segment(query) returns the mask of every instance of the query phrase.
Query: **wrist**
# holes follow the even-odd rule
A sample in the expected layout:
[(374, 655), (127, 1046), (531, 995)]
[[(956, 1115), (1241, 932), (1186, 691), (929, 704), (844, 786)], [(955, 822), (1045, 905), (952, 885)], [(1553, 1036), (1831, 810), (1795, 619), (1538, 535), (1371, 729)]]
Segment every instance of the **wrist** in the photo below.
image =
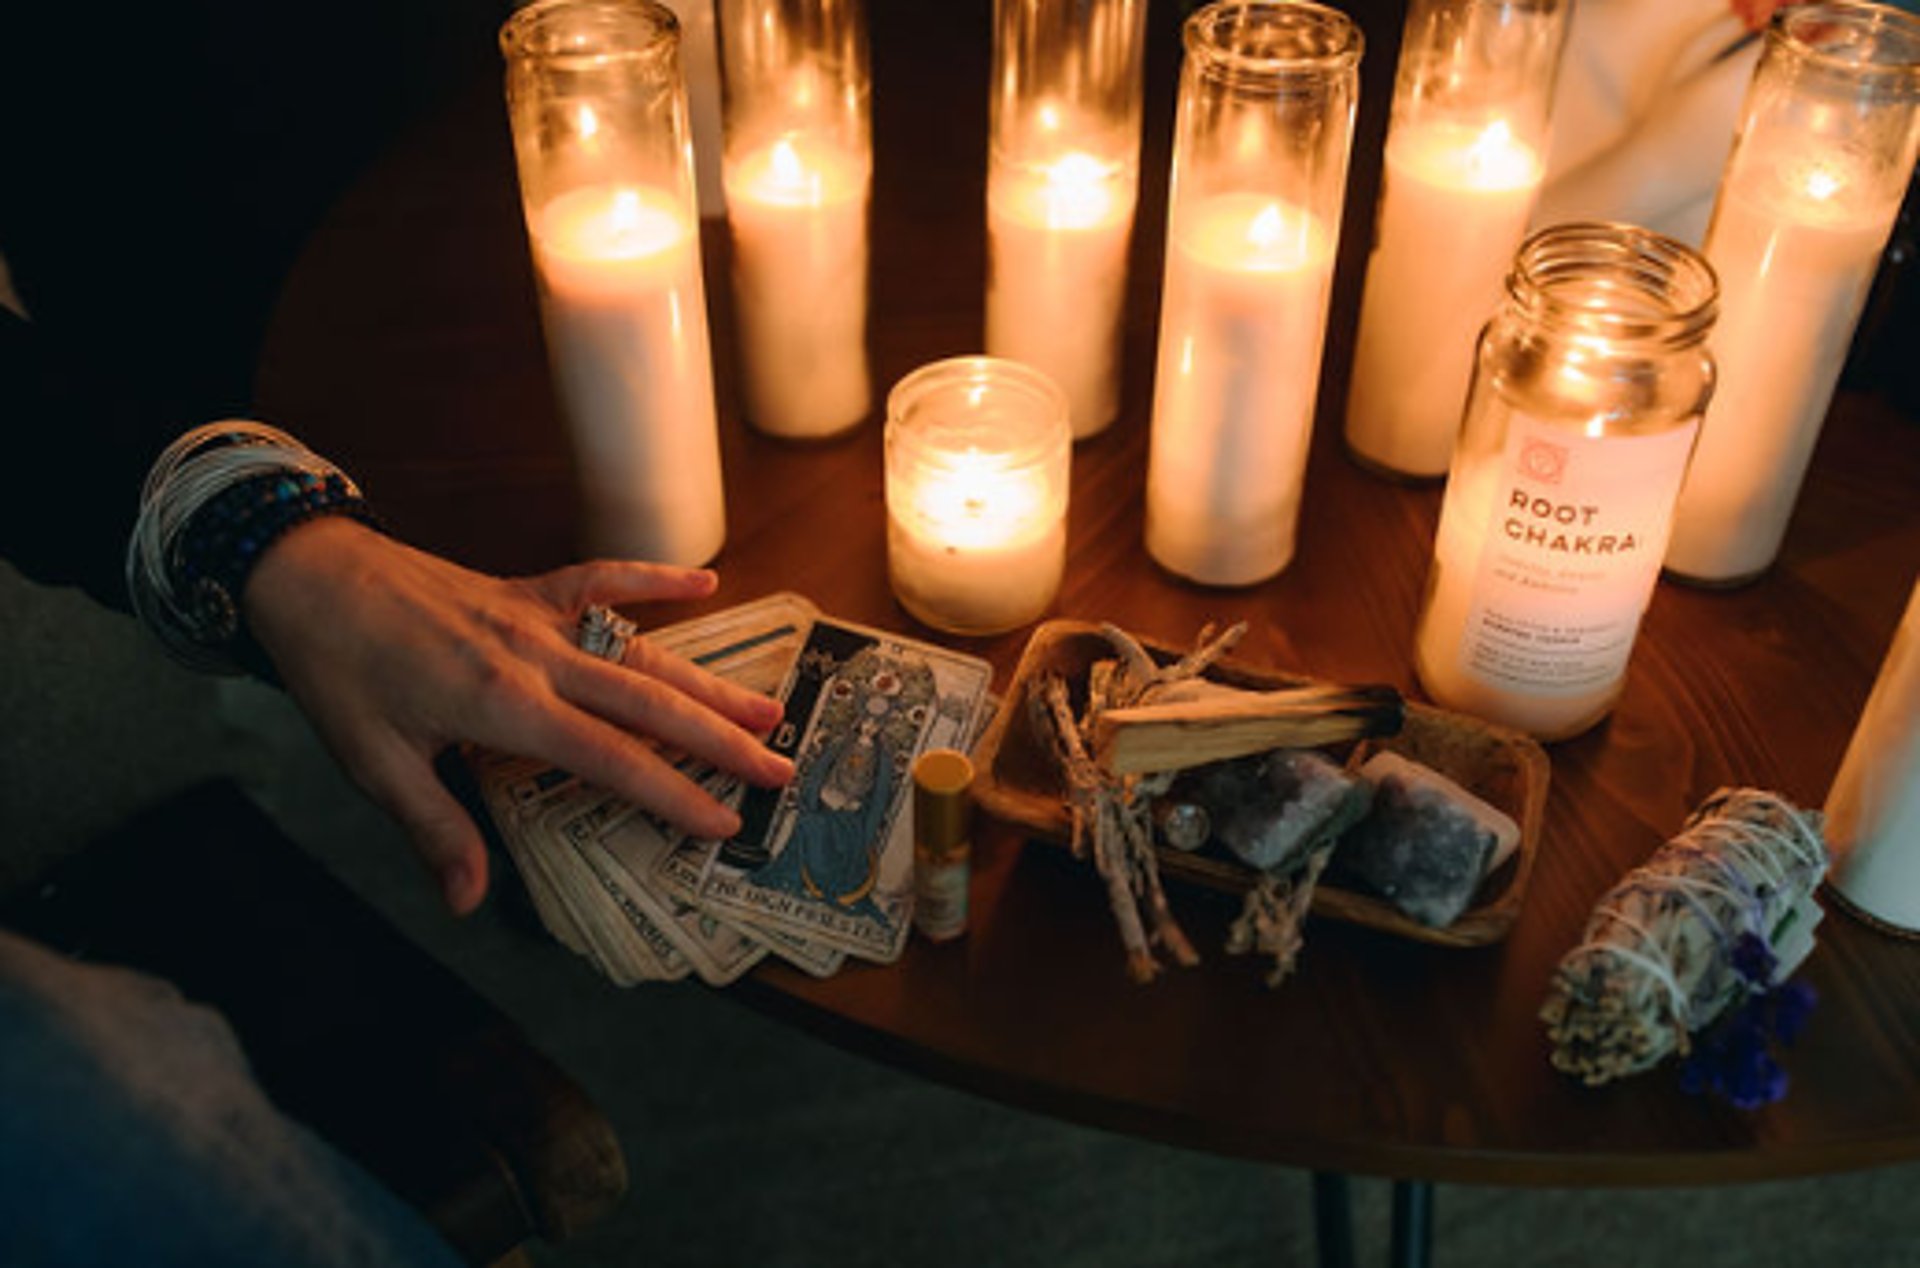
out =
[(285, 433), (257, 423), (237, 421), (196, 428), (170, 446), (149, 475), (127, 561), (127, 580), (137, 615), (176, 658), (198, 669), (272, 674), (242, 619), (242, 602), (258, 566), (289, 533), (323, 519), (349, 519), (373, 524), (372, 511), (347, 475)]

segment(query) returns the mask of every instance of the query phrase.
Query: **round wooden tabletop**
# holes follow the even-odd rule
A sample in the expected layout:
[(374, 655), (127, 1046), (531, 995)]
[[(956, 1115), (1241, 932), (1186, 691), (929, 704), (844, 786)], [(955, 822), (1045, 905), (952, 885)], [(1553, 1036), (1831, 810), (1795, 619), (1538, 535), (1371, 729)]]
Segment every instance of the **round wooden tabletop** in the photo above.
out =
[[(1272, 991), (1260, 963), (1220, 949), (1235, 903), (1211, 892), (1176, 887), (1172, 903), (1206, 958), (1145, 988), (1129, 983), (1100, 882), (1060, 848), (987, 824), (976, 852), (973, 925), (965, 939), (937, 946), (914, 940), (896, 966), (853, 965), (823, 982), (770, 963), (734, 989), (755, 1005), (866, 1053), (1036, 1111), (1204, 1149), (1325, 1169), (1504, 1184), (1701, 1184), (1859, 1167), (1920, 1155), (1920, 947), (1831, 912), (1804, 973), (1822, 1000), (1786, 1065), (1793, 1083), (1785, 1101), (1752, 1113), (1681, 1094), (1672, 1066), (1594, 1091), (1552, 1071), (1538, 1014), (1548, 977), (1602, 891), (1671, 835), (1702, 796), (1726, 783), (1770, 787), (1809, 807), (1821, 804), (1920, 564), (1920, 423), (1870, 393), (1847, 391), (1836, 402), (1779, 564), (1756, 585), (1721, 593), (1661, 584), (1647, 615), (1623, 698), (1608, 723), (1551, 751), (1553, 774), (1537, 869), (1510, 936), (1479, 950), (1439, 949), (1332, 922), (1313, 922), (1297, 976)], [(267, 411), (354, 472), (403, 536), (488, 570), (539, 571), (576, 558), (572, 456), (551, 399), (496, 67), (476, 66), (472, 83), (368, 170), (310, 241), (279, 305), (258, 384)], [(1123, 413), (1114, 428), (1074, 450), (1068, 575), (1055, 610), (1183, 644), (1208, 620), (1249, 620), (1242, 659), (1335, 681), (1391, 682), (1416, 695), (1410, 642), (1441, 495), (1372, 478), (1340, 452), (1338, 418), (1399, 16), (1360, 8), (1370, 45), (1349, 210), (1297, 558), (1278, 579), (1241, 591), (1196, 588), (1152, 566), (1141, 545), (1143, 484), (1177, 13), (1154, 13), (1142, 206), (1130, 290)], [(872, 7), (876, 157), (870, 338), (877, 399), (910, 368), (981, 344), (988, 4)], [(707, 262), (730, 523), (715, 608), (786, 588), (832, 615), (931, 637), (894, 602), (886, 584), (879, 425), (811, 446), (759, 437), (738, 419), (723, 230), (708, 225)], [(1004, 687), (1025, 631), (990, 640), (945, 640), (992, 659)]]

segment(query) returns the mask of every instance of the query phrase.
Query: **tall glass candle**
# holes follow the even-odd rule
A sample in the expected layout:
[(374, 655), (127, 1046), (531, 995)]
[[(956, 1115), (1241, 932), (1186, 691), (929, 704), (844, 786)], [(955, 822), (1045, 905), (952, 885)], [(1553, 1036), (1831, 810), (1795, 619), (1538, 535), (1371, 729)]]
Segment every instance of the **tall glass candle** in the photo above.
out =
[(536, 0), (509, 19), (501, 32), (516, 158), (551, 369), (577, 455), (589, 551), (689, 565), (707, 562), (724, 544), (725, 517), (686, 105), (676, 59), (677, 23), (668, 9), (635, 0)]
[(1844, 756), (1825, 805), (1825, 834), (1836, 858), (1830, 884), (1856, 908), (1883, 922), (1920, 933), (1920, 582), (1916, 586)]
[(991, 357), (961, 357), (934, 363), (907, 375), (889, 394), (885, 437), (889, 575), (896, 597), (913, 616), (935, 628), (962, 635), (993, 635), (1030, 623), (1045, 613), (1056, 595), (1064, 569), (1071, 438), (1065, 393), (1042, 373), (1021, 364)]
[(1154, 559), (1171, 571), (1209, 585), (1250, 585), (1279, 573), (1292, 558), (1346, 175), (1363, 37), (1345, 15), (1313, 3), (1229, 0), (1202, 8), (1185, 23), (1186, 56), (1180, 84), (1147, 487), (1146, 544)]
[(867, 415), (872, 393), (865, 342), (867, 302), (867, 223), (871, 178), (870, 87), (864, 14), (858, 0), (722, 0), (721, 38), (724, 70), (726, 135), (725, 192), (733, 248), (732, 279), (747, 420), (769, 434), (799, 438), (825, 437), (850, 429)]
[(1706, 237), (1705, 252), (1722, 279), (1724, 318), (1713, 342), (1722, 380), (1679, 503), (1666, 568), (1678, 578), (1714, 585), (1734, 585), (1757, 577), (1777, 555), (1868, 292), (1920, 151), (1920, 19), (1886, 6), (1837, 0), (1784, 9), (1770, 25)]
[(1056, 381), (1067, 393), (1074, 436), (1082, 439), (1106, 428), (1118, 412), (1121, 344), (1128, 253), (1137, 194), (1142, 98), (1142, 50), (1146, 0), (997, 0), (988, 188), (989, 274), (986, 307), (986, 347), (989, 354), (1030, 364)]
[(1717, 310), (1714, 274), (1697, 253), (1672, 240), (1628, 225), (1570, 224), (1543, 230), (1522, 245), (1507, 281), (1507, 299), (1482, 336), (1460, 436), (1453, 458), (1416, 638), (1416, 668), (1433, 700), (1552, 740), (1577, 734), (1606, 716), (1622, 690), (1631, 649), (1658, 576), (1677, 494), (1715, 376), (1705, 343)]
[(1500, 303), (1501, 285), (1541, 186), (1549, 112), (1570, 6), (1562, 0), (1414, 0), (1405, 24), (1372, 250), (1368, 265), (1346, 414), (1346, 444), (1363, 463), (1401, 477), (1438, 477), (1446, 473), (1471, 374), (1478, 331)]

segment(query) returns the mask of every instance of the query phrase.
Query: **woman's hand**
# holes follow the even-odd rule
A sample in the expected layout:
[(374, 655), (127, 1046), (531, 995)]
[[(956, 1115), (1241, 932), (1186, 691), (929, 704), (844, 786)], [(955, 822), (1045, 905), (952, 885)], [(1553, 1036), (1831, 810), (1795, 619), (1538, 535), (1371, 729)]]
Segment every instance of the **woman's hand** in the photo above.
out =
[(755, 738), (779, 721), (778, 703), (745, 690), (634, 637), (620, 666), (586, 654), (575, 643), (578, 620), (587, 605), (690, 599), (712, 594), (717, 579), (711, 572), (631, 562), (593, 562), (523, 579), (496, 579), (419, 551), (343, 517), (324, 517), (292, 530), (266, 553), (248, 580), (243, 604), (250, 629), (335, 756), (361, 787), (404, 825), (456, 914), (477, 907), (487, 887), (487, 856), (479, 829), (434, 773), (435, 756), (460, 741), (549, 762), (649, 809), (693, 834), (721, 838), (739, 830), (739, 817), (671, 767), (655, 745), (672, 748), (764, 786), (784, 784), (793, 770)]

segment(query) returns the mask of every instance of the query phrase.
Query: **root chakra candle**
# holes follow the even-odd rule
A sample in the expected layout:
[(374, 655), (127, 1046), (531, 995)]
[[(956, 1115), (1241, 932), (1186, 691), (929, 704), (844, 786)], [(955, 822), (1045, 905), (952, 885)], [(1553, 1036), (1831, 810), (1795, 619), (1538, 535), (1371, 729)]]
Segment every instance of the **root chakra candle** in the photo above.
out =
[(725, 535), (724, 501), (685, 96), (677, 61), (677, 26), (671, 13), (658, 5), (599, 0), (535, 0), (509, 19), (500, 32), (517, 165), (555, 391), (576, 452), (587, 551), (691, 566), (704, 563), (720, 551)]
[(935, 363), (908, 375), (890, 393), (885, 441), (889, 576), (896, 596), (912, 615), (934, 628), (967, 636), (1000, 633), (1036, 621), (1053, 602), (1064, 568), (1071, 436), (1064, 393), (1046, 377), (1021, 364), (985, 357), (967, 357)]
[(1452, 465), (1416, 637), (1415, 660), (1421, 683), (1433, 700), (1552, 740), (1576, 734), (1603, 718), (1619, 696), (1640, 621), (1657, 581), (1672, 509), (1714, 377), (1704, 345), (1716, 311), (1713, 272), (1698, 255), (1677, 242), (1626, 225), (1574, 224), (1542, 230), (1521, 247), (1508, 284), (1509, 298), (1487, 329)]
[(1224, 0), (1197, 11), (1185, 24), (1186, 57), (1181, 76), (1147, 484), (1146, 543), (1152, 557), (1169, 570), (1207, 585), (1249, 585), (1272, 577), (1291, 561), (1312, 421), (1362, 49), (1361, 32), (1344, 15), (1313, 3)]
[(1666, 567), (1682, 579), (1717, 585), (1739, 584), (1767, 569), (1779, 550), (1858, 320), (1920, 150), (1920, 18), (1882, 6), (1840, 0), (1793, 7), (1775, 16), (1747, 98), (1740, 135), (1729, 161), (1703, 249), (1721, 278), (1724, 316), (1713, 343), (1722, 376), (1679, 502)]
[(1419, 478), (1445, 475), (1472, 371), (1478, 333), (1500, 303), (1500, 285), (1523, 234), (1541, 183), (1550, 104), (1570, 6), (1558, 0), (1414, 0), (1405, 24), (1372, 253), (1369, 260), (1346, 414), (1346, 444), (1364, 463), (1391, 474)]

